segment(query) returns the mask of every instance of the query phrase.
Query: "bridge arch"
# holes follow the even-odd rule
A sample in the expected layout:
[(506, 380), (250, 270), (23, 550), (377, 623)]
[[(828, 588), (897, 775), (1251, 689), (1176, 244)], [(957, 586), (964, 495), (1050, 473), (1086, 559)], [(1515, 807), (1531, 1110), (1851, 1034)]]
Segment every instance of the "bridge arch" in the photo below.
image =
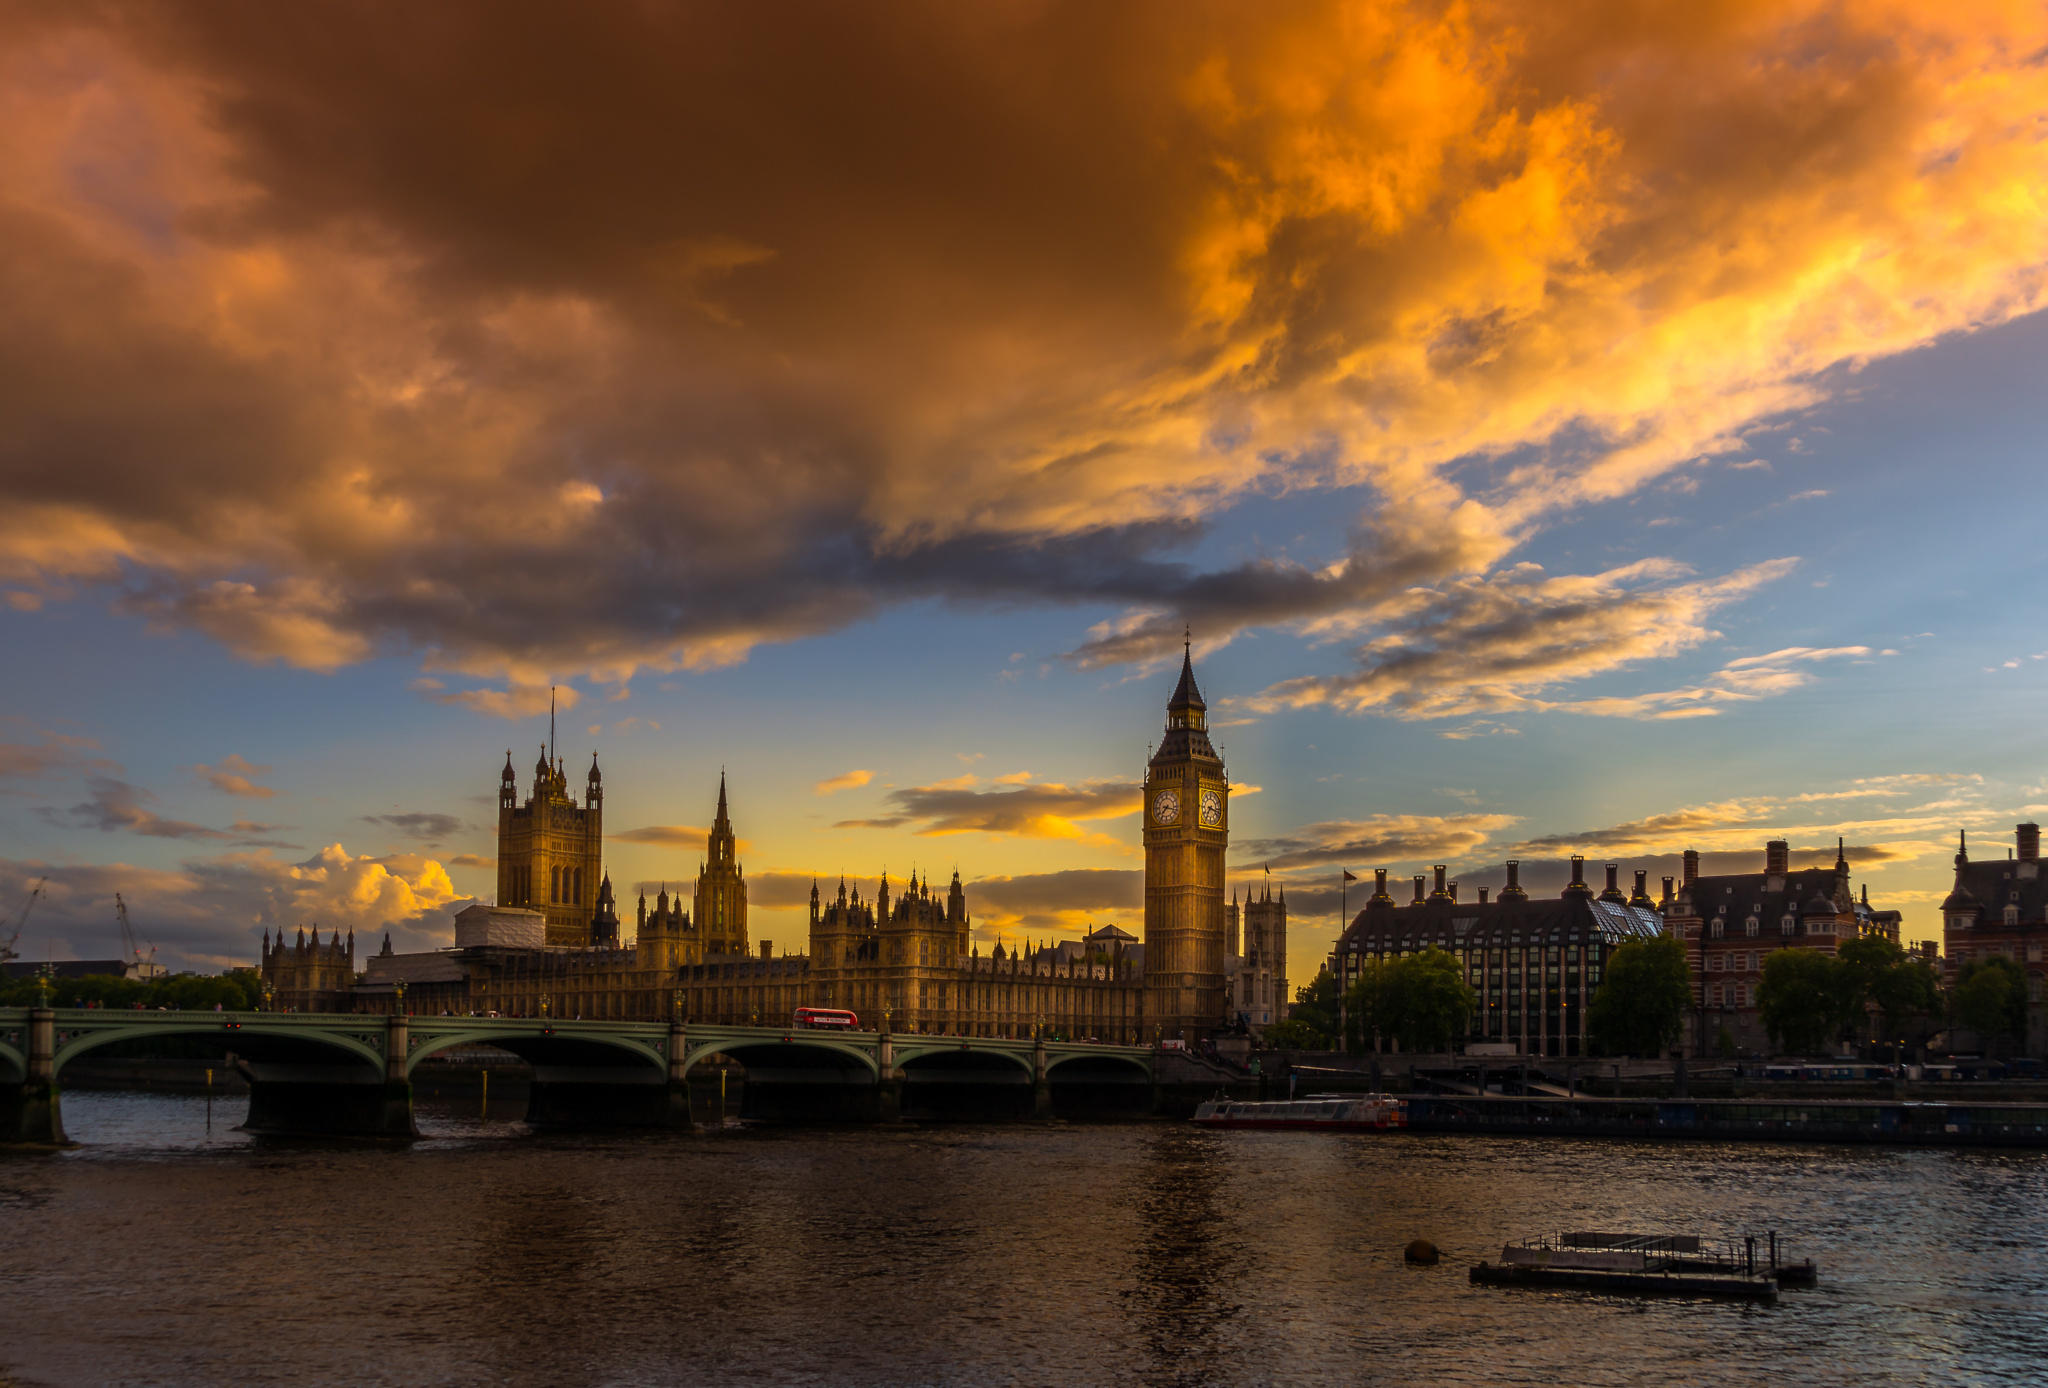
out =
[(1092, 1083), (1151, 1084), (1153, 1077), (1149, 1064), (1138, 1056), (1103, 1053), (1082, 1053), (1055, 1057), (1048, 1061), (1048, 1079), (1055, 1083)]
[(9, 1084), (25, 1083), (27, 1076), (27, 1069), (25, 1055), (22, 1049), (3, 1037), (0, 1037), (0, 1083)]
[(945, 1044), (897, 1045), (894, 1054), (895, 1063), (909, 1079), (915, 1070), (983, 1070), (1006, 1075), (1010, 1071), (1020, 1072), (1026, 1082), (1036, 1079), (1036, 1061), (1028, 1046), (976, 1044), (963, 1044), (957, 1039), (949, 1039)]
[(437, 1054), (467, 1046), (490, 1046), (516, 1056), (529, 1063), (558, 1064), (585, 1061), (604, 1066), (626, 1061), (632, 1069), (645, 1067), (665, 1077), (668, 1058), (652, 1043), (633, 1037), (580, 1031), (570, 1036), (538, 1024), (522, 1027), (472, 1028), (443, 1032), (429, 1026), (415, 1030), (404, 1068), (410, 1078), (418, 1065)]
[(364, 1034), (352, 1035), (340, 1028), (309, 1027), (301, 1023), (269, 1022), (257, 1018), (223, 1020), (219, 1014), (176, 1014), (146, 1013), (147, 1021), (130, 1021), (113, 1012), (106, 1021), (82, 1025), (67, 1019), (58, 1024), (59, 1037), (53, 1060), (53, 1076), (60, 1076), (66, 1064), (94, 1051), (122, 1043), (177, 1038), (207, 1039), (252, 1061), (306, 1061), (329, 1064), (342, 1061), (347, 1069), (365, 1068), (373, 1077), (381, 1077), (384, 1067), (380, 1018), (372, 1028), (351, 1028)]
[(780, 1035), (753, 1037), (732, 1037), (693, 1044), (684, 1054), (684, 1074), (711, 1055), (722, 1054), (732, 1057), (751, 1070), (757, 1065), (767, 1069), (791, 1068), (774, 1064), (777, 1056), (797, 1065), (830, 1057), (825, 1063), (832, 1068), (857, 1071), (870, 1082), (878, 1079), (879, 1071), (874, 1056), (860, 1046), (806, 1032), (801, 1039)]

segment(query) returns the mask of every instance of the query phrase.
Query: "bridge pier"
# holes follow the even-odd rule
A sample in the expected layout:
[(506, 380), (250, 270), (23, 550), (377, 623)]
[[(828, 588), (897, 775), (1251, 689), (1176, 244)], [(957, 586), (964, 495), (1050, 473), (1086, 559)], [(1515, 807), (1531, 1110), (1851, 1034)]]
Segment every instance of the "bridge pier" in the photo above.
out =
[(408, 1019), (400, 1013), (387, 1018), (383, 1075), (371, 1078), (352, 1070), (338, 1073), (335, 1066), (261, 1063), (237, 1058), (236, 1068), (250, 1084), (250, 1102), (244, 1130), (272, 1135), (392, 1138), (407, 1139), (418, 1137), (413, 1115), (412, 1086), (406, 1074), (409, 1037)]
[(874, 1121), (892, 1123), (902, 1120), (902, 1078), (895, 1072), (893, 1039), (887, 1026), (886, 1011), (882, 1028), (878, 1031), (876, 1059), (877, 1074), (874, 1107)]
[(1037, 1119), (1050, 1119), (1055, 1115), (1045, 1042), (1041, 1027), (1040, 1033), (1034, 1038), (1033, 1059), (1033, 1116)]
[(526, 1122), (536, 1128), (606, 1129), (615, 1128), (692, 1130), (693, 1122), (690, 1092), (685, 1075), (688, 1056), (686, 1024), (678, 1017), (669, 1023), (665, 1068), (635, 1064), (619, 1064), (573, 1055), (561, 1063), (528, 1051), (525, 1056), (532, 1068)]
[(61, 1117), (59, 1094), (55, 1081), (55, 1013), (48, 1007), (30, 1009), (26, 1029), (26, 1078), (18, 1085), (0, 1086), (0, 1143), (40, 1146), (67, 1145)]

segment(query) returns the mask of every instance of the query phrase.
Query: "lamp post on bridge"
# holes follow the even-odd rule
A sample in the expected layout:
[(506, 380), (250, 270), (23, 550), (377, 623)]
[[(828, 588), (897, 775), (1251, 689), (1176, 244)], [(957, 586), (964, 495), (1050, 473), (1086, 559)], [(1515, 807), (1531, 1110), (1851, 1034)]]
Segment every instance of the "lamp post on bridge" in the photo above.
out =
[(394, 986), (395, 1008), (396, 1014), (401, 1016), (405, 1015), (404, 1002), (404, 997), (407, 985), (403, 979), (395, 980)]
[(541, 1019), (545, 1020), (548, 1016), (550, 1003), (550, 994), (542, 993), (538, 999), (539, 1003)]
[(262, 984), (261, 992), (263, 1009), (266, 1013), (274, 1010), (275, 987), (269, 980), (265, 980)]

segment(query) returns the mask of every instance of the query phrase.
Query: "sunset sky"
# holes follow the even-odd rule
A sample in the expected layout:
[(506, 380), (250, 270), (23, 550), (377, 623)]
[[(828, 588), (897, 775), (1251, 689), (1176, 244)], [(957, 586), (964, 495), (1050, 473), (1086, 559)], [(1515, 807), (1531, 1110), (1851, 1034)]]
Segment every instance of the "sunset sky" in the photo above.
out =
[(622, 894), (693, 880), (723, 766), (761, 938), (799, 949), (811, 876), (961, 872), (982, 942), (1139, 923), (1138, 777), (1189, 630), (1233, 782), (1233, 884), (1285, 882), (1297, 982), (1335, 937), (1340, 867), (1498, 883), (1506, 856), (1554, 891), (1568, 852), (1667, 874), (1687, 846), (1736, 871), (1782, 834), (1806, 862), (1845, 836), (1858, 881), (1929, 938), (1958, 828), (1998, 852), (2016, 820), (2048, 814), (2048, 485), (2048, 11), (2037, 3), (1323, 5), (1008, 3), (721, 5), (0, 4), (0, 636), (0, 911), (49, 876), (23, 955), (112, 956), (115, 890), (174, 966), (250, 963), (261, 931), (317, 923), (421, 948), (452, 941), (451, 910), (493, 891), (494, 789), (507, 747), (529, 783), (554, 683), (571, 785), (602, 756), (610, 871)]

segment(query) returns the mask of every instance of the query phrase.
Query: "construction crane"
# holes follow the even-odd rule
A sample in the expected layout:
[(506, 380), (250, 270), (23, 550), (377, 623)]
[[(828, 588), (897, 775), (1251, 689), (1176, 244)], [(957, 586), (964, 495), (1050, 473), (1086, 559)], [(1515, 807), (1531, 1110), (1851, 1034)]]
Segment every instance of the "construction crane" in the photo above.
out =
[(139, 946), (124, 900), (117, 891), (115, 897), (116, 911), (123, 942), (125, 974), (132, 979), (152, 979), (161, 976), (163, 969), (155, 960), (156, 949), (152, 942), (146, 957)]
[(0, 966), (18, 958), (17, 943), (33, 908), (43, 891), (47, 881), (46, 876), (39, 880), (14, 918), (12, 929), (7, 939), (0, 943)]

